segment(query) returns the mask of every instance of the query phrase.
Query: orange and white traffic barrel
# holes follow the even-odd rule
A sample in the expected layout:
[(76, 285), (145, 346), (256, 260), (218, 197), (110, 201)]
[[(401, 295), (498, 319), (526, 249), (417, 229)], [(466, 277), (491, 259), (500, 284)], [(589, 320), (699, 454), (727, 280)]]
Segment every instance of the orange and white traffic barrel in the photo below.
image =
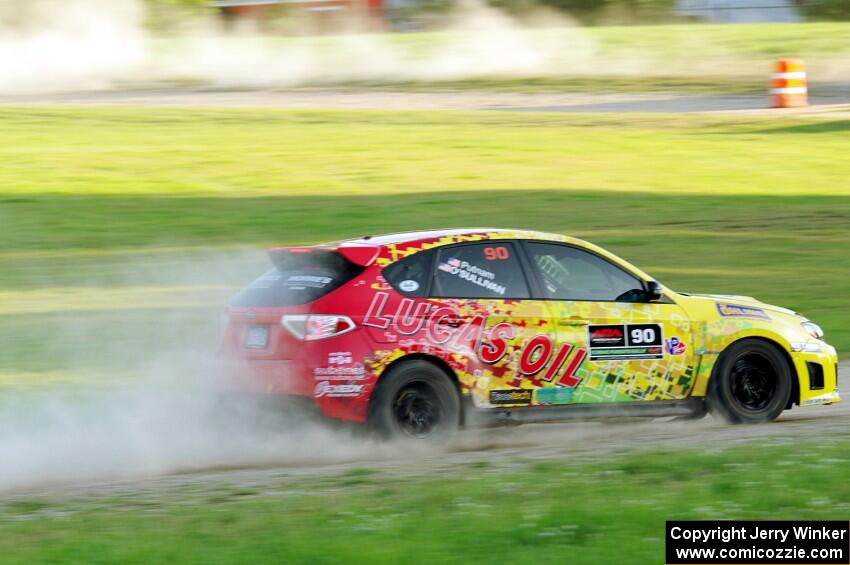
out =
[(785, 108), (806, 106), (808, 102), (807, 91), (807, 79), (804, 65), (801, 61), (793, 59), (781, 59), (775, 62), (771, 76), (770, 91), (772, 107), (777, 108)]

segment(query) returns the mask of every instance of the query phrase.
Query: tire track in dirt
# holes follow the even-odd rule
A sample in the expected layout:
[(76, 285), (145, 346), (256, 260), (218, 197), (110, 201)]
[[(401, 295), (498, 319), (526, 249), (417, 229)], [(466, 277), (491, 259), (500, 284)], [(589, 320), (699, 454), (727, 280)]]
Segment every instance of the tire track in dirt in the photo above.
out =
[[(164, 476), (74, 485), (43, 485), (6, 494), (12, 497), (27, 496), (36, 490), (43, 496), (109, 496), (117, 492), (146, 493), (153, 496), (177, 488), (200, 488), (249, 487), (260, 491), (280, 488), (281, 481), (322, 476), (333, 476), (363, 468), (381, 471), (382, 476), (398, 478), (428, 475), (483, 461), (495, 467), (511, 468), (532, 461), (565, 459), (591, 461), (617, 454), (662, 449), (701, 449), (714, 450), (747, 443), (795, 443), (815, 438), (850, 436), (850, 402), (845, 401), (834, 405), (792, 409), (770, 424), (731, 426), (711, 417), (700, 420), (686, 420), (626, 418), (472, 429), (461, 432), (449, 445), (438, 447), (404, 443), (373, 443), (340, 431), (342, 441), (351, 441), (344, 453), (318, 449), (311, 453), (270, 462), (262, 466), (226, 467), (178, 472)], [(839, 383), (850, 377), (850, 363), (843, 363), (839, 370)]]

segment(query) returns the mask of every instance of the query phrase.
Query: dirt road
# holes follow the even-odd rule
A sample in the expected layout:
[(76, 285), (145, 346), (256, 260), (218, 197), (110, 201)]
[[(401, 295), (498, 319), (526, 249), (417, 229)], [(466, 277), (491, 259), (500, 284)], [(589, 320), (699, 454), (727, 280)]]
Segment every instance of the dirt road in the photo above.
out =
[[(695, 421), (624, 419), (616, 420), (529, 425), (466, 430), (447, 446), (436, 448), (417, 445), (374, 443), (341, 431), (330, 442), (324, 433), (292, 437), (289, 441), (302, 443), (299, 449), (287, 449), (287, 454), (259, 465), (234, 465), (216, 468), (190, 469), (161, 476), (140, 476), (131, 480), (93, 481), (87, 483), (37, 484), (5, 493), (3, 497), (9, 500), (36, 494), (51, 496), (108, 496), (116, 492), (130, 492), (158, 496), (176, 487), (199, 487), (247, 486), (260, 490), (278, 488), (281, 481), (318, 476), (333, 476), (356, 469), (367, 468), (380, 471), (387, 477), (421, 476), (485, 460), (490, 466), (509, 468), (532, 461), (552, 459), (593, 460), (613, 454), (663, 449), (694, 448), (713, 450), (748, 442), (756, 446), (774, 443), (793, 443), (850, 433), (850, 402), (846, 401), (833, 405), (790, 410), (771, 424), (748, 426), (731, 426), (711, 418)], [(850, 363), (844, 363), (840, 369), (839, 382), (850, 380)]]
[(180, 89), (118, 90), (33, 95), (0, 95), (0, 106), (104, 106), (144, 106), (167, 107), (318, 109), (451, 110), (483, 110), (573, 112), (732, 112), (828, 114), (833, 117), (850, 115), (850, 88), (835, 89), (811, 96), (811, 107), (791, 110), (774, 110), (769, 108), (767, 95), (681, 95), (658, 93), (538, 93), (470, 91), (398, 91), (375, 89), (325, 89), (305, 88), (289, 90), (241, 90)]

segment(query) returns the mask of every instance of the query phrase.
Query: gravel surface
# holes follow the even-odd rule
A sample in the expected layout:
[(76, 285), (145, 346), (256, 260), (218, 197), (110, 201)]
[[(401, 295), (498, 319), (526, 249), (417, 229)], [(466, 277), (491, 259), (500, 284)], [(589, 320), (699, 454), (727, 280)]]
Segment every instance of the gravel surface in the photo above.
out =
[[(376, 444), (353, 438), (345, 453), (317, 446), (314, 451), (261, 466), (216, 468), (175, 473), (165, 476), (83, 484), (44, 485), (7, 493), (2, 497), (8, 501), (31, 496), (96, 497), (128, 493), (157, 497), (177, 488), (202, 493), (210, 489), (251, 487), (261, 492), (277, 492), (282, 483), (324, 476), (332, 477), (356, 469), (368, 468), (381, 472), (384, 477), (400, 480), (406, 477), (431, 475), (486, 460), (491, 466), (509, 468), (524, 465), (534, 460), (563, 459), (591, 461), (614, 454), (651, 450), (684, 448), (713, 450), (746, 443), (794, 443), (831, 436), (847, 436), (850, 425), (850, 402), (845, 401), (831, 406), (817, 406), (787, 411), (775, 422), (761, 425), (731, 426), (710, 417), (695, 421), (636, 418), (548, 424), (536, 424), (468, 430), (461, 433), (447, 446), (433, 447), (405, 444)], [(839, 383), (850, 379), (850, 363), (842, 363), (839, 372)]]
[(850, 86), (811, 96), (811, 106), (800, 109), (769, 109), (768, 96), (738, 95), (676, 95), (660, 93), (630, 94), (568, 93), (526, 93), (459, 91), (408, 92), (372, 89), (361, 90), (299, 89), (285, 91), (184, 89), (123, 90), (31, 95), (0, 95), (0, 105), (12, 106), (31, 105), (101, 106), (106, 105), (172, 107), (319, 109), (448, 110), (493, 110), (561, 112), (736, 112), (828, 114), (834, 118), (836, 112), (850, 116)]

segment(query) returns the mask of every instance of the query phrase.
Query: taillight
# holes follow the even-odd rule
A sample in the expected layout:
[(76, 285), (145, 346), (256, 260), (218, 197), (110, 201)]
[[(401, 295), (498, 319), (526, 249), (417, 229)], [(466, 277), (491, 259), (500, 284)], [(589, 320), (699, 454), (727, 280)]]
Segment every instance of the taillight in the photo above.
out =
[(323, 339), (344, 334), (355, 329), (356, 325), (349, 317), (338, 315), (284, 315), (281, 320), (282, 325), (297, 338), (306, 341)]

